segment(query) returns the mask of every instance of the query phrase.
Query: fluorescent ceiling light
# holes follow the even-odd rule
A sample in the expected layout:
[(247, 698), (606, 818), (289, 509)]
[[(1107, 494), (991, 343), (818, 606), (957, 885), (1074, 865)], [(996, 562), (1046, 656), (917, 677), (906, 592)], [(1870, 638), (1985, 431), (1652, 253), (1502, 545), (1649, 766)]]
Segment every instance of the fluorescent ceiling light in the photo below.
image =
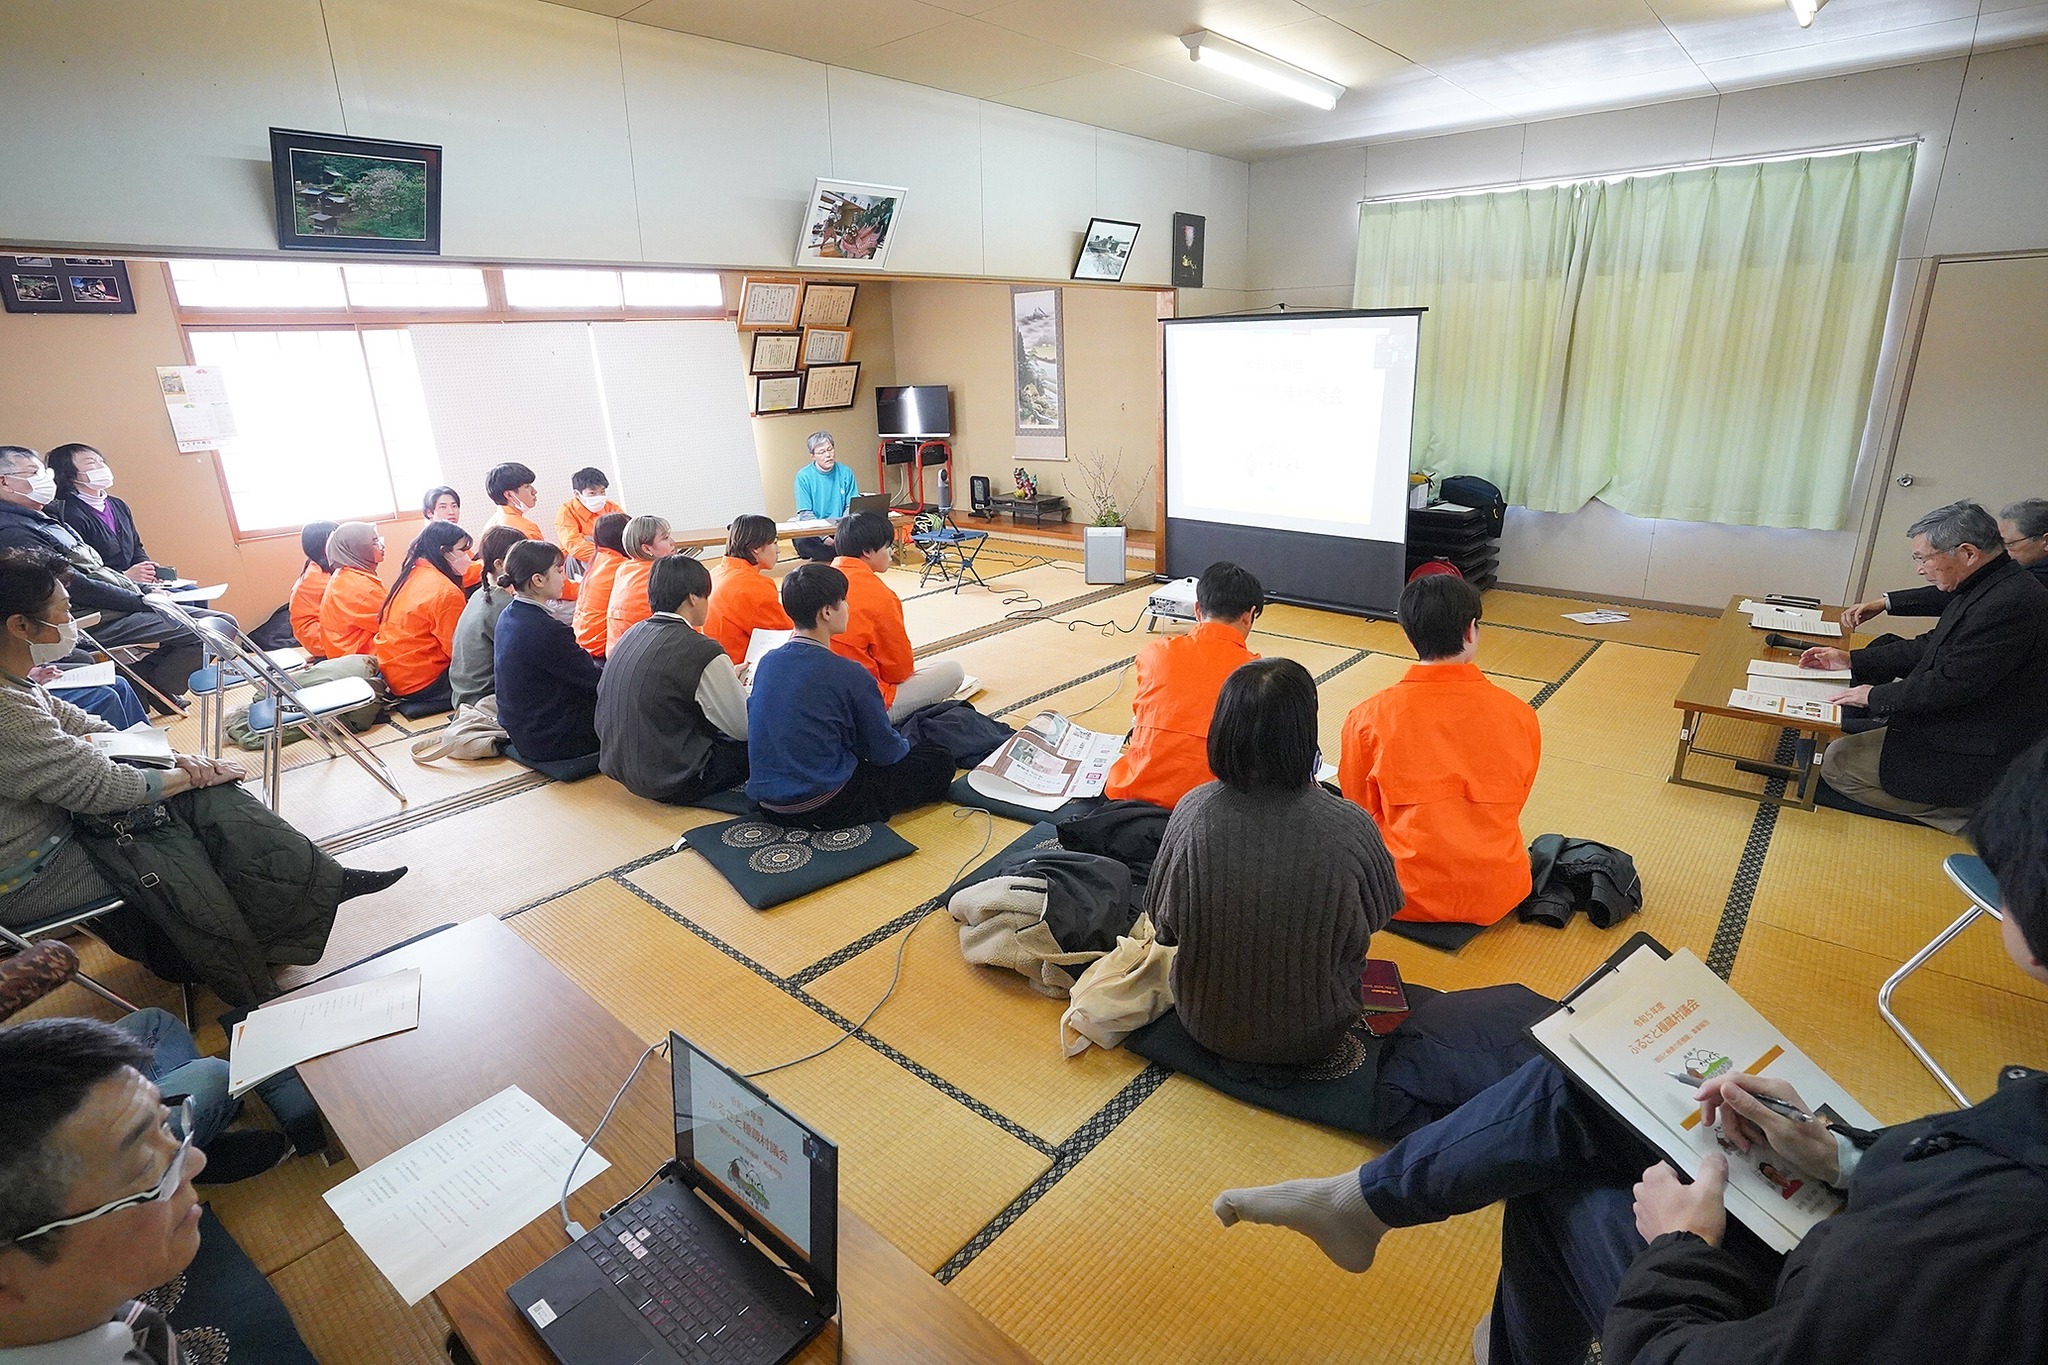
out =
[(1812, 25), (1815, 15), (1829, 0), (1787, 0), (1787, 3), (1800, 27), (1806, 28)]
[(1193, 61), (1276, 93), (1325, 110), (1332, 110), (1346, 90), (1346, 86), (1204, 29), (1181, 37)]

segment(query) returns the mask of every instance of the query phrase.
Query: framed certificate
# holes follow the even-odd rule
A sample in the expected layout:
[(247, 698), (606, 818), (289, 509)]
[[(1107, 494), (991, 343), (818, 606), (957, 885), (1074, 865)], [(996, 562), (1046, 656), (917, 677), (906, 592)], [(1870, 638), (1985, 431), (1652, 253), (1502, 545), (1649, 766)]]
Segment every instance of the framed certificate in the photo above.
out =
[(806, 411), (816, 411), (851, 408), (854, 404), (860, 366), (857, 362), (815, 366), (805, 371), (801, 407)]
[(804, 327), (848, 327), (850, 323), (858, 286), (852, 283), (809, 281), (806, 287), (799, 320)]
[(804, 385), (804, 376), (800, 374), (757, 376), (754, 391), (754, 411), (756, 416), (797, 411), (801, 407)]
[(853, 334), (850, 328), (813, 326), (803, 330), (800, 363), (803, 368), (843, 363), (849, 359)]
[(803, 334), (798, 332), (757, 331), (752, 334), (749, 369), (750, 374), (788, 374), (798, 369), (799, 345)]
[(796, 326), (805, 282), (795, 276), (745, 276), (742, 283), (737, 326), (743, 329), (762, 328), (788, 329)]

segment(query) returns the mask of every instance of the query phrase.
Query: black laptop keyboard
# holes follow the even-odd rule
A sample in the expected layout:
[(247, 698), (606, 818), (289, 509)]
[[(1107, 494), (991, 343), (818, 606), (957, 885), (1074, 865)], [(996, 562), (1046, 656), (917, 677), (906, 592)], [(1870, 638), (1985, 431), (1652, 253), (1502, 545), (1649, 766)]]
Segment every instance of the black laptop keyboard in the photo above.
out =
[(770, 1343), (787, 1343), (794, 1334), (741, 1287), (717, 1258), (700, 1247), (696, 1228), (668, 1204), (642, 1200), (619, 1212), (577, 1243), (684, 1360), (692, 1362), (775, 1359), (782, 1350), (763, 1350)]

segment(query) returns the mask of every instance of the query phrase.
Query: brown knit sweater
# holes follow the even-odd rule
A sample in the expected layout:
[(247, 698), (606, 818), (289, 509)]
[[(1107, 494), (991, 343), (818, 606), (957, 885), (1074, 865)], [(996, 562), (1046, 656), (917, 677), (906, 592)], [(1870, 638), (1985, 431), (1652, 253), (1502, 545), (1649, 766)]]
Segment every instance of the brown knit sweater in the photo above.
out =
[(1192, 1037), (1223, 1057), (1251, 1063), (1302, 1065), (1323, 1060), (1359, 1015), (1361, 971), (1370, 934), (1384, 925), (1404, 902), (1393, 864), (1371, 819), (1357, 806), (1312, 785), (1287, 794), (1249, 793), (1213, 781), (1195, 789), (1174, 807), (1148, 887), (1148, 910), (1161, 942), (1179, 945), (1170, 977), (1177, 1011)]

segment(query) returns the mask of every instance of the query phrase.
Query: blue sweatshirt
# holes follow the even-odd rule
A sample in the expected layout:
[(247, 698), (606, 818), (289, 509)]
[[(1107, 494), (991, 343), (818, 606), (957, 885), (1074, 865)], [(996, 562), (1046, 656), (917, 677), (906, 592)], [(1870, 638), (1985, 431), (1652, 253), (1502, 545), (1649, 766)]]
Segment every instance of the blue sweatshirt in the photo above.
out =
[(822, 803), (846, 784), (860, 759), (879, 766), (893, 765), (907, 755), (910, 745), (891, 725), (874, 679), (861, 666), (800, 635), (762, 657), (756, 666), (748, 710), (749, 780), (745, 791), (751, 799), (781, 810), (803, 810)]
[(576, 642), (574, 631), (537, 604), (516, 597), (500, 616), (494, 631), (494, 666), (499, 720), (520, 756), (532, 762), (562, 760), (597, 753), (599, 745), (594, 723), (600, 666)]
[(858, 477), (845, 463), (837, 463), (830, 472), (820, 471), (813, 462), (804, 466), (795, 476), (794, 485), (795, 502), (799, 516), (807, 512), (817, 518), (836, 520), (845, 514), (852, 498), (860, 494)]

